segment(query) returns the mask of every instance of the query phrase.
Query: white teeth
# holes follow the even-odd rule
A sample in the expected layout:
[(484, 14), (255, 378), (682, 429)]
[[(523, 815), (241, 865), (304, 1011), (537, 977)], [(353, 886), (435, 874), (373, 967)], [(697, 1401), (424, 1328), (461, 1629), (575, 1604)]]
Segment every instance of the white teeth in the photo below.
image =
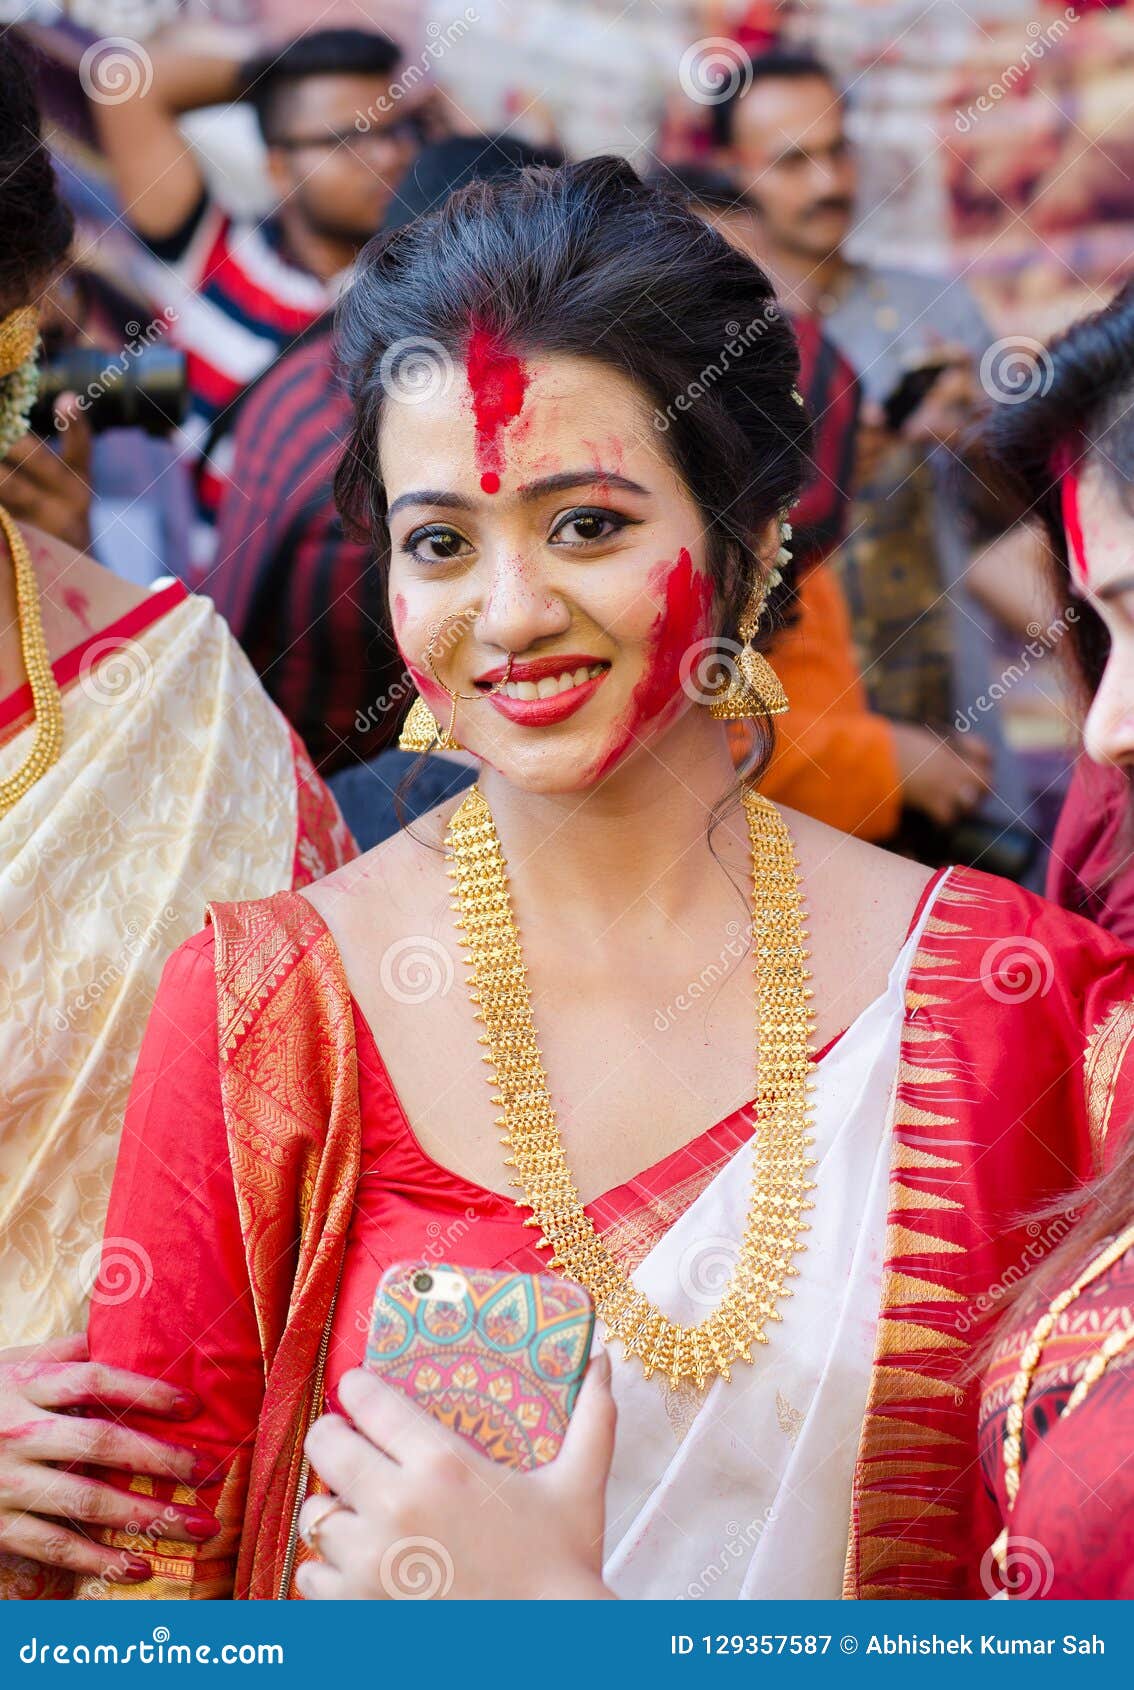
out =
[(602, 663), (587, 668), (581, 667), (572, 672), (568, 671), (558, 676), (546, 676), (537, 683), (527, 682), (509, 682), (499, 689), (505, 697), (520, 700), (544, 699), (582, 685), (588, 680), (595, 678), (605, 672)]

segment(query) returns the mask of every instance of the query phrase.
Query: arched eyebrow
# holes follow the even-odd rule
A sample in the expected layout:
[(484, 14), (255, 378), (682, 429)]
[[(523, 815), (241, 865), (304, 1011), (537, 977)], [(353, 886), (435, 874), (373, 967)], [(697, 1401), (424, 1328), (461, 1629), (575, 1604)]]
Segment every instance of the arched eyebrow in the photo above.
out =
[[(584, 469), (566, 471), (522, 484), (517, 490), (517, 495), (523, 502), (531, 502), (549, 493), (589, 486), (599, 486), (646, 496), (649, 490), (628, 478), (613, 472), (605, 472), (599, 468), (589, 467)], [(410, 505), (439, 507), (447, 509), (468, 510), (474, 508), (474, 501), (454, 492), (427, 489), (407, 492), (393, 501), (387, 512), (388, 521), (400, 510)], [(492, 495), (494, 507), (500, 504), (499, 495)]]
[(1104, 602), (1116, 599), (1129, 592), (1134, 591), (1134, 574), (1128, 574), (1105, 584), (1104, 586), (1094, 589), (1094, 596)]

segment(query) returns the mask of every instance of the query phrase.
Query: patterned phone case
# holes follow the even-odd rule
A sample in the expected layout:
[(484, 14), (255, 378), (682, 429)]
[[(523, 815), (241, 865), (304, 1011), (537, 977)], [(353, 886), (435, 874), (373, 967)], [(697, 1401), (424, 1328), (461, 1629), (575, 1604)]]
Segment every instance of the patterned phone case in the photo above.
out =
[[(593, 1306), (587, 1290), (558, 1276), (460, 1267), (419, 1262), (395, 1263), (384, 1273), (375, 1295), (365, 1364), (426, 1408), (428, 1412), (502, 1464), (528, 1469), (550, 1462), (559, 1449), (590, 1353), (594, 1321)], [(421, 1296), (412, 1285), (414, 1275), (458, 1273), (466, 1284), (460, 1302)]]

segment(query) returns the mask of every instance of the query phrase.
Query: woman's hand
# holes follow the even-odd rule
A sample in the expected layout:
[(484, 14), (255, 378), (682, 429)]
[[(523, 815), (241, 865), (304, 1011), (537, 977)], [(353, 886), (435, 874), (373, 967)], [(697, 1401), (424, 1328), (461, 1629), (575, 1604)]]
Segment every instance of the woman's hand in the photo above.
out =
[(200, 1543), (219, 1531), (219, 1523), (207, 1512), (124, 1491), (96, 1480), (59, 1470), (54, 1463), (83, 1463), (195, 1484), (210, 1475), (211, 1458), (130, 1430), (113, 1418), (100, 1418), (98, 1409), (128, 1409), (184, 1421), (200, 1411), (198, 1400), (168, 1384), (90, 1362), (85, 1335), (75, 1335), (46, 1344), (0, 1351), (0, 1552), (128, 1584), (151, 1577), (151, 1563), (134, 1553), (104, 1548), (63, 1522), (123, 1530), (129, 1523), (143, 1549), (159, 1537)]
[(530, 1473), (497, 1465), (390, 1386), (360, 1368), (345, 1374), (338, 1393), (356, 1428), (338, 1415), (325, 1415), (311, 1427), (306, 1446), (311, 1462), (333, 1494), (310, 1497), (301, 1511), (300, 1528), (307, 1542), (314, 1526), (321, 1561), (304, 1563), (296, 1579), (303, 1597), (321, 1599), (388, 1599), (427, 1595), (457, 1599), (610, 1598), (601, 1578), (605, 1488), (613, 1452), (616, 1410), (610, 1391), (610, 1358), (603, 1350), (589, 1368), (560, 1451), (555, 1460)]

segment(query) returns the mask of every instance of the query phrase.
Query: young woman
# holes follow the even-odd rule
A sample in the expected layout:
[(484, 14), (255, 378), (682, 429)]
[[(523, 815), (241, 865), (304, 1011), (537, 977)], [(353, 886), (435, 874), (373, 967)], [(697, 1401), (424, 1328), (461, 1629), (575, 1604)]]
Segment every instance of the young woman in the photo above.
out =
[[(1134, 387), (1134, 283), (1128, 283), (1106, 308), (1083, 319), (1044, 350), (1042, 388), (1024, 404), (994, 407), (985, 433), (992, 470), (1007, 509), (1016, 503), (1042, 531), (1052, 567), (1053, 604), (1062, 608), (1058, 650), (1069, 657), (1084, 713), (1084, 756), (1075, 772), (1052, 845), (1047, 884), (1048, 897), (1091, 918), (1129, 943), (1134, 941), (1134, 820), (1128, 771), (1134, 758), (1131, 711), (1134, 706), (1134, 598), (1126, 569), (1134, 527), (1129, 491), (1134, 475), (1134, 431), (1127, 413)], [(1088, 555), (1084, 550), (1084, 518), (1076, 514), (1080, 485), (1097, 538)]]
[[(355, 424), (338, 492), (378, 545), (396, 637), (421, 695), (406, 729), (419, 745), (460, 743), (482, 762), (479, 784), (303, 894), (211, 907), (211, 925), (168, 963), (134, 1081), (108, 1229), (137, 1240), (153, 1270), (147, 1297), (94, 1303), (89, 1342), (100, 1363), (154, 1373), (204, 1404), (186, 1431), (208, 1473), (187, 1491), (220, 1526), (197, 1550), (162, 1540), (141, 1595), (276, 1597), (363, 1582), (381, 1596), (417, 1522), (428, 1515), (454, 1563), (452, 1594), (795, 1595), (959, 1595), (982, 1592), (974, 1549), (995, 1523), (976, 1467), (975, 1397), (964, 1388), (969, 1302), (1019, 1253), (1028, 1236), (1019, 1218), (1091, 1166), (1092, 1135), (1134, 1103), (1127, 1066), (1090, 1069), (1087, 1035), (1134, 988), (1134, 962), (1109, 936), (1015, 888), (968, 869), (935, 875), (735, 788), (726, 719), (767, 719), (782, 701), (758, 651), (808, 439), (794, 341), (753, 262), (612, 158), (465, 187), (439, 211), (368, 247), (341, 315), (342, 354), (354, 384)], [(617, 1437), (597, 1379), (559, 1478), (516, 1490), (509, 1524), (482, 1546), (484, 1580), (464, 1555), (472, 1469), (400, 1423), (374, 1435), (398, 1459), (397, 1489), (315, 1439), (315, 1540), (326, 1564), (313, 1566), (299, 1540), (308, 1425), (338, 1393), (365, 1430), (355, 1377), (382, 1268), (404, 1257), (567, 1273), (591, 1288), (610, 1353)], [(757, 319), (766, 325), (735, 358), (720, 349)], [(132, 1484), (155, 1503), (173, 1490), (148, 1477)]]
[[(82, 1326), (93, 1281), (127, 1093), (164, 959), (198, 926), (207, 897), (262, 895), (319, 877), (348, 859), (354, 848), (331, 797), (209, 603), (172, 584), (149, 594), (120, 579), (62, 541), (20, 524), (0, 505), (0, 1032), (4, 1103), (0, 1151), (0, 1344), (29, 1344)], [(75, 1338), (41, 1354), (0, 1358), (0, 1426), (23, 1428), (20, 1457), (0, 1460), (0, 1549), (97, 1569), (105, 1554), (58, 1525), (57, 1515), (89, 1520), (75, 1480), (46, 1465), (28, 1488), (21, 1460), (66, 1464), (90, 1453), (96, 1437), (144, 1471), (178, 1471), (145, 1440), (122, 1445), (109, 1421), (84, 1424), (60, 1410), (136, 1399), (139, 1381), (106, 1380), (86, 1365), (84, 1340)], [(35, 389), (39, 301), (67, 256), (72, 228), (42, 142), (30, 79), (8, 33), (0, 47), (0, 457), (22, 438)], [(146, 1268), (126, 1237), (119, 1240), (121, 1273), (143, 1284)], [(145, 1398), (155, 1411), (172, 1409), (176, 1394), (159, 1381)]]
[[(1059, 1215), (1035, 1225), (1060, 1246), (1005, 1316), (985, 1381), (981, 1433), (982, 1461), (1001, 1508), (1002, 1529), (994, 1557), (1014, 1595), (1113, 1598), (1134, 1596), (1134, 1472), (1130, 1432), (1134, 1419), (1134, 1139), (1115, 1130), (1105, 1173), (1075, 1205), (1082, 1222), (1072, 1230)], [(1134, 824), (1128, 775), (1134, 759), (1134, 518), (1130, 502), (1134, 468), (1134, 285), (1128, 284), (1108, 307), (1074, 325), (1045, 354), (1050, 384), (1021, 407), (1005, 407), (990, 429), (990, 445), (1008, 485), (1043, 529), (1054, 562), (1059, 600), (1067, 605), (1068, 638), (1087, 705), (1084, 760), (1074, 780), (1053, 846), (1049, 891), (1128, 939), (1134, 932)], [(1091, 1067), (1101, 1076), (1121, 1060), (1134, 1032), (1134, 1002), (1118, 1003), (1091, 1031)]]

